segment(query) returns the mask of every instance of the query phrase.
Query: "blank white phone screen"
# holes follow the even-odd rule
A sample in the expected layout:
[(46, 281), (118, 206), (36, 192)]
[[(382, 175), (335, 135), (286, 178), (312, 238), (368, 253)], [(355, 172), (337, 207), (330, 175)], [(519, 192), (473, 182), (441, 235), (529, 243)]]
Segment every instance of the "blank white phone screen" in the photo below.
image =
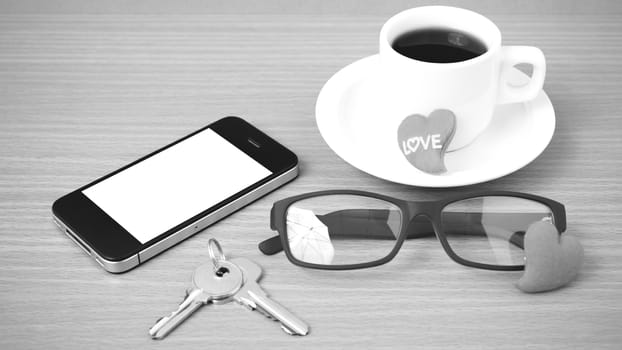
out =
[(144, 243), (167, 231), (247, 187), (272, 174), (269, 170), (209, 128), (84, 190), (83, 194), (93, 202), (139, 241)]

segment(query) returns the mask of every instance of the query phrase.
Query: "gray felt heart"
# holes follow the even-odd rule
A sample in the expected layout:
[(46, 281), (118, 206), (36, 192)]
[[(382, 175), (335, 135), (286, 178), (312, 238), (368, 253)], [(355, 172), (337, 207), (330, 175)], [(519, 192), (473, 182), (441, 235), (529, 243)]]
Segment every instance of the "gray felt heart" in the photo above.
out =
[(454, 135), (456, 122), (454, 113), (449, 110), (439, 109), (432, 112), (428, 117), (418, 114), (411, 115), (405, 118), (401, 123), (398, 129), (397, 138), (400, 149), (408, 161), (419, 170), (432, 174), (440, 174), (447, 171), (444, 162), (444, 158), (445, 152)]
[(573, 280), (578, 273), (583, 261), (583, 248), (576, 238), (567, 234), (560, 235), (553, 224), (543, 221), (531, 224), (525, 235), (524, 245), (526, 260), (525, 272), (517, 284), (518, 288), (525, 292), (532, 293), (548, 291), (562, 287)]

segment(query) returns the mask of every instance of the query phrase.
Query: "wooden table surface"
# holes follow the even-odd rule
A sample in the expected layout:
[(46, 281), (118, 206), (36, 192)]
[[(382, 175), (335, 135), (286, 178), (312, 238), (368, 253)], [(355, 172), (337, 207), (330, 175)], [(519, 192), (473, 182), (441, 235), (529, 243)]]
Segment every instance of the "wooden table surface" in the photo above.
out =
[[(307, 13), (186, 13), (170, 14), (85, 12), (66, 14), (48, 4), (45, 13), (34, 8), (0, 12), (0, 349), (100, 348), (210, 348), (215, 349), (274, 348), (620, 348), (622, 341), (622, 154), (620, 101), (622, 97), (622, 16), (619, 8), (595, 10), (588, 5), (564, 6), (559, 12), (535, 9), (515, 12), (485, 0), (482, 6), (472, 1), (469, 7), (490, 17), (503, 31), (505, 44), (526, 44), (540, 47), (547, 57), (548, 69), (545, 88), (555, 106), (557, 125), (552, 143), (532, 164), (504, 178), (473, 186), (442, 190), (409, 187), (374, 178), (346, 164), (326, 146), (316, 128), (314, 112), (316, 96), (326, 80), (344, 65), (376, 51), (378, 30), (390, 14), (409, 7), (405, 4), (376, 13), (319, 7)], [(525, 295), (513, 286), (522, 273), (483, 271), (452, 263), (435, 239), (407, 240), (395, 260), (378, 268), (340, 272), (317, 271), (292, 266), (283, 254), (263, 257), (256, 244), (274, 233), (269, 228), (269, 210), (274, 200), (314, 190), (342, 188), (369, 190), (407, 199), (431, 199), (473, 190), (514, 190), (544, 195), (567, 205), (568, 233), (578, 236), (585, 248), (585, 264), (577, 280), (563, 290), (537, 295)], [(242, 116), (293, 150), (300, 157), (300, 178), (126, 274), (114, 275), (102, 270), (56, 228), (51, 219), (51, 204), (56, 198), (206, 124), (230, 114)], [(207, 259), (206, 243), (212, 236), (219, 240), (230, 257), (249, 257), (264, 267), (263, 287), (312, 326), (311, 335), (301, 338), (286, 336), (276, 324), (234, 305), (203, 308), (163, 342), (152, 341), (146, 332), (156, 319), (172, 311), (182, 297), (194, 268)]]

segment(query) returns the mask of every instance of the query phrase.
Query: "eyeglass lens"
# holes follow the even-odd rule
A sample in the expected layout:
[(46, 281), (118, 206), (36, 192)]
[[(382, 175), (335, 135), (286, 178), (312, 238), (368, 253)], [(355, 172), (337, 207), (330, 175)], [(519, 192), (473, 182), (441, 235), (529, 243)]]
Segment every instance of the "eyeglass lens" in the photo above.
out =
[(395, 204), (382, 200), (370, 197), (354, 195), (325, 195), (306, 199), (298, 201), (289, 206), (286, 215), (286, 232), (290, 252), (297, 260), (308, 263), (324, 265), (345, 265), (366, 263), (378, 260), (387, 256), (396, 245), (396, 241), (401, 229), (402, 216), (401, 211)]
[(524, 265), (524, 248), (523, 244), (525, 232), (532, 223), (542, 220), (553, 220), (553, 214), (550, 208), (542, 203), (517, 197), (495, 196), (487, 196), (461, 200), (448, 205), (441, 211), (441, 228), (452, 251), (462, 259), (481, 264), (501, 266), (517, 266)]

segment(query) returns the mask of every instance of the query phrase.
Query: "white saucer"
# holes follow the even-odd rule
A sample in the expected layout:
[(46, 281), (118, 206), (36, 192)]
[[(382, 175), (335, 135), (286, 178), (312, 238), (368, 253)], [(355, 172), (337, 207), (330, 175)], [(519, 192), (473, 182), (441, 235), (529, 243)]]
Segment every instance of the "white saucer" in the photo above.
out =
[[(527, 165), (543, 152), (552, 138), (555, 127), (555, 115), (552, 103), (543, 90), (534, 100), (524, 103), (498, 106), (488, 127), (474, 142), (464, 148), (445, 154), (445, 163), (448, 172), (441, 175), (431, 175), (414, 168), (397, 149), (396, 143), (381, 145), (372, 141), (378, 139), (376, 130), (382, 130), (382, 125), (371, 125), (368, 123), (380, 123), (379, 118), (374, 118), (382, 108), (373, 97), (375, 86), (369, 82), (379, 63), (378, 54), (357, 61), (343, 68), (328, 80), (319, 94), (316, 105), (316, 120), (320, 133), (330, 148), (345, 161), (357, 168), (374, 176), (393, 182), (409, 185), (427, 187), (450, 187), (474, 184), (492, 180), (509, 174)], [(528, 79), (525, 74), (516, 69), (509, 79), (511, 84), (520, 85)]]

